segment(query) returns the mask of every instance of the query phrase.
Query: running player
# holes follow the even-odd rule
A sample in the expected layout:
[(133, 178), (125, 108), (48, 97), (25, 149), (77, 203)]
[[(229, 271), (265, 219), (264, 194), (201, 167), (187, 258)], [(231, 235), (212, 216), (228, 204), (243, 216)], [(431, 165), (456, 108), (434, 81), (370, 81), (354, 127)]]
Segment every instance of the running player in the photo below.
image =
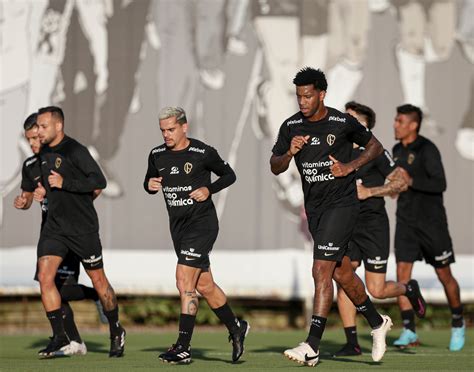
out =
[[(311, 366), (317, 365), (319, 358), (319, 347), (333, 298), (333, 277), (344, 290), (360, 312), (366, 317), (372, 329), (373, 340), (372, 357), (375, 362), (381, 360), (386, 350), (385, 336), (393, 323), (388, 316), (379, 314), (367, 295), (363, 283), (352, 268), (349, 257), (345, 256), (348, 244), (359, 213), (359, 203), (356, 192), (354, 171), (384, 152), (382, 146), (372, 133), (351, 116), (324, 105), (327, 83), (324, 73), (307, 66), (298, 72), (293, 80), (296, 87), (296, 95), (300, 111), (283, 122), (270, 159), (271, 171), (277, 175), (287, 170), (291, 160), (295, 157), (295, 162), (301, 177), (309, 229), (314, 241), (313, 267), (312, 271), (315, 285), (314, 308), (308, 338), (298, 346), (283, 353), (290, 359)], [(357, 159), (351, 160), (353, 142), (365, 148)]]
[[(194, 327), (198, 304), (197, 292), (204, 297), (213, 311), (229, 330), (229, 340), (233, 344), (232, 361), (237, 362), (244, 352), (244, 341), (250, 327), (247, 321), (237, 319), (227, 302), (226, 296), (220, 287), (215, 283), (211, 270), (209, 256), (218, 234), (218, 220), (211, 196), (235, 182), (236, 176), (229, 164), (221, 159), (216, 150), (200, 141), (187, 137), (188, 125), (185, 111), (179, 107), (166, 107), (161, 110), (159, 117), (159, 124), (165, 143), (154, 148), (150, 153), (148, 160), (148, 168), (144, 182), (144, 189), (151, 194), (155, 194), (162, 189), (170, 220), (170, 229), (175, 251), (178, 258), (176, 273), (176, 280), (181, 300), (181, 311), (179, 323), (179, 337), (167, 352), (160, 354), (159, 358), (164, 362), (173, 363), (188, 363), (192, 360), (190, 343)], [(211, 172), (220, 177), (215, 182), (211, 182)]]
[[(450, 351), (458, 351), (463, 348), (465, 340), (465, 327), (463, 317), (463, 307), (461, 302), (459, 286), (450, 269), (450, 264), (455, 262), (454, 253), (447, 223), (447, 218), (443, 201), (443, 193), (446, 189), (446, 180), (440, 153), (435, 144), (419, 134), (423, 114), (420, 108), (409, 104), (398, 106), (394, 123), (395, 137), (399, 142), (393, 147), (393, 153), (396, 164), (405, 170), (405, 175), (409, 187), (407, 191), (400, 193), (397, 202), (397, 222), (395, 236), (395, 252), (397, 263), (397, 280), (406, 283), (410, 281), (414, 262), (424, 258), (427, 263), (433, 266), (438, 277), (444, 289), (452, 314), (452, 333), (449, 347)], [(405, 297), (399, 297), (398, 301), (404, 326), (401, 336), (393, 343), (397, 346), (406, 347), (418, 343), (412, 306)]]
[(106, 186), (106, 181), (99, 167), (85, 147), (64, 134), (64, 113), (59, 107), (51, 106), (39, 109), (37, 119), (39, 136), (42, 147), (40, 154), (41, 183), (35, 191), (34, 198), (39, 201), (43, 200), (41, 184), (45, 186), (48, 203), (48, 216), (42, 230), (38, 244), (38, 277), (40, 284), (43, 305), (53, 330), (53, 336), (46, 348), (40, 351), (40, 355), (46, 357), (52, 356), (69, 343), (64, 327), (61, 305), (61, 298), (54, 281), (58, 268), (65, 257), (71, 251), (78, 255), (99, 296), (109, 323), (111, 343), (109, 357), (123, 357), (125, 342), (125, 331), (118, 321), (118, 306), (116, 296), (103, 270), (102, 249), (98, 232), (99, 228), (97, 215), (93, 203), (95, 190), (102, 189)]
[[(402, 174), (401, 169), (396, 166), (388, 151), (384, 150), (382, 154), (356, 171), (358, 197), (360, 201), (360, 213), (346, 254), (350, 257), (352, 266), (355, 270), (364, 260), (365, 272), (365, 280), (368, 291), (374, 298), (382, 299), (404, 295), (408, 297), (419, 317), (424, 317), (426, 306), (423, 298), (420, 294), (418, 283), (413, 279), (406, 285), (402, 283), (386, 280), (387, 262), (389, 254), (389, 223), (383, 196), (395, 194), (407, 190), (407, 185)], [(335, 352), (335, 356), (352, 356), (361, 354), (361, 349), (357, 340), (356, 317), (356, 309), (342, 289), (338, 286), (337, 298), (339, 313), (342, 320), (347, 341), (340, 351)], [(375, 112), (369, 107), (352, 101), (345, 104), (346, 112), (356, 118), (363, 125), (371, 131), (375, 125), (376, 117)], [(352, 158), (357, 158), (363, 149), (359, 147), (353, 149)]]
[[(57, 272), (55, 279), (56, 286), (61, 295), (62, 307), (64, 314), (64, 327), (70, 343), (59, 350), (55, 355), (84, 355), (88, 352), (86, 346), (81, 338), (74, 320), (74, 314), (68, 302), (72, 300), (92, 299), (98, 308), (100, 318), (102, 322), (107, 321), (104, 317), (99, 299), (96, 291), (92, 288), (78, 284), (79, 268), (79, 259), (74, 253), (69, 252)], [(24, 161), (22, 171), (21, 194), (15, 198), (14, 203), (15, 208), (24, 210), (29, 209), (32, 204), (34, 191), (41, 177), (38, 154), (40, 153), (41, 146), (38, 134), (37, 118), (37, 114), (35, 113), (28, 116), (24, 123), (24, 131), (25, 137), (30, 145), (33, 155)], [(42, 216), (41, 228), (43, 227), (47, 217), (47, 199), (43, 197), (41, 204)], [(37, 271), (35, 274), (35, 280), (37, 280)], [(42, 188), (44, 195), (46, 190)]]

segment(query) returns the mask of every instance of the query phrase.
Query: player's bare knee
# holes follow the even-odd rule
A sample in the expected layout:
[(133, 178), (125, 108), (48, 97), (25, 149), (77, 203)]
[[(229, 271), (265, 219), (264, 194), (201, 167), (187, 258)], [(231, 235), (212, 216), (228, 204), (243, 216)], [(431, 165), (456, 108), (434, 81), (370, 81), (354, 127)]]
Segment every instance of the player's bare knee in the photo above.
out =
[(51, 274), (50, 272), (44, 271), (40, 271), (38, 274), (38, 280), (40, 284), (41, 288), (47, 288), (55, 286), (54, 281), (55, 273)]
[(384, 287), (379, 286), (375, 286), (368, 284), (367, 285), (367, 289), (370, 295), (375, 298), (378, 299), (384, 299), (385, 297), (384, 291)]
[(197, 290), (202, 296), (207, 297), (213, 293), (215, 289), (215, 283), (211, 282), (212, 283), (200, 284), (198, 283), (196, 290), (197, 288)]

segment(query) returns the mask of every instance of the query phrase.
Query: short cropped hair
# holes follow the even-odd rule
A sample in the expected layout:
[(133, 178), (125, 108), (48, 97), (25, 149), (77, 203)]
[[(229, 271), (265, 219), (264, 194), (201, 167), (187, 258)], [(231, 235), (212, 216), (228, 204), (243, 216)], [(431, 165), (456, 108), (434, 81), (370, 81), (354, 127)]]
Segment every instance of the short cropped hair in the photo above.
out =
[(347, 110), (351, 110), (362, 116), (366, 119), (367, 126), (370, 130), (374, 128), (376, 121), (376, 115), (372, 108), (354, 101), (350, 101), (345, 104), (345, 109)]
[(417, 133), (420, 131), (421, 125), (423, 118), (423, 114), (422, 110), (418, 107), (410, 104), (403, 104), (405, 105), (398, 106), (397, 109), (397, 114), (401, 114), (410, 115), (413, 121), (417, 122), (418, 124), (417, 129)]
[(37, 126), (37, 113), (33, 113), (29, 115), (24, 122), (23, 127), (25, 131), (28, 131)]
[(293, 83), (297, 86), (302, 86), (309, 85), (313, 84), (314, 88), (321, 91), (327, 91), (327, 81), (325, 75), (321, 70), (312, 68), (307, 66), (300, 69), (294, 78)]
[(161, 109), (159, 115), (159, 120), (162, 120), (167, 119), (172, 117), (176, 117), (176, 120), (178, 124), (183, 124), (187, 123), (186, 113), (185, 112), (183, 108), (179, 107), (168, 106)]
[(63, 110), (59, 107), (55, 106), (48, 106), (39, 109), (37, 115), (40, 115), (46, 113), (51, 113), (52, 117), (57, 120), (58, 120), (64, 124), (65, 117), (64, 114)]

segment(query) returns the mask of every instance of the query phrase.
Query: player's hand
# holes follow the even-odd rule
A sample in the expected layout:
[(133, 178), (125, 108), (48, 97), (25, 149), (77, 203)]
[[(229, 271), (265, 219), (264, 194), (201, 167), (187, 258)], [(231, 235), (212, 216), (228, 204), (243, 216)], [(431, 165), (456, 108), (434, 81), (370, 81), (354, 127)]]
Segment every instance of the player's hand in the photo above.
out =
[(400, 173), (406, 183), (409, 187), (411, 187), (413, 183), (413, 179), (408, 172), (408, 171), (401, 167), (398, 167)]
[(369, 188), (365, 187), (363, 184), (361, 179), (357, 179), (356, 182), (357, 191), (357, 195), (359, 200), (364, 200), (369, 198), (372, 196)]
[(51, 174), (48, 177), (48, 182), (51, 188), (55, 188), (62, 189), (63, 181), (63, 177), (58, 173), (53, 170), (51, 170)]
[(42, 202), (45, 198), (46, 194), (46, 190), (42, 185), (40, 182), (38, 182), (37, 187), (34, 192), (33, 195), (33, 199), (38, 202)]
[(332, 174), (336, 177), (344, 177), (353, 172), (354, 168), (346, 163), (342, 163), (335, 158), (331, 155), (329, 155), (329, 159), (334, 163), (330, 166), (330, 170)]
[(210, 193), (207, 187), (201, 187), (193, 191), (189, 194), (190, 197), (198, 202), (202, 202), (208, 199)]
[(303, 147), (308, 141), (310, 137), (311, 136), (308, 135), (304, 136), (296, 136), (292, 138), (289, 151), (292, 156), (296, 155)]
[(14, 203), (14, 207), (18, 209), (24, 209), (24, 208), (27, 204), (28, 200), (27, 199), (24, 195), (23, 192), (22, 194), (16, 197), (15, 196)]
[(162, 186), (162, 177), (154, 177), (149, 179), (148, 186), (149, 191), (155, 191), (157, 192), (161, 190)]

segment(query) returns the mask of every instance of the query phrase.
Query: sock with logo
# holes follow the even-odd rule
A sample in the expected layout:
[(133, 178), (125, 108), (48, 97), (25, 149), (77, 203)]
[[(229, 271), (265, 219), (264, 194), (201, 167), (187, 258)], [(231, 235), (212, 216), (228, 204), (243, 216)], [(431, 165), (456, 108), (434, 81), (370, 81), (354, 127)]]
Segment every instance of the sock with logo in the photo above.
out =
[(362, 314), (367, 320), (372, 329), (374, 329), (378, 328), (382, 325), (383, 321), (383, 319), (379, 313), (378, 313), (370, 299), (367, 296), (367, 298), (363, 303), (356, 305), (355, 305), (358, 312)]
[(308, 336), (306, 341), (311, 347), (315, 352), (318, 352), (320, 343), (326, 324), (327, 318), (316, 316), (318, 315), (313, 315), (311, 320), (311, 324)]
[(229, 332), (233, 334), (238, 332), (240, 328), (240, 322), (235, 316), (232, 310), (228, 304), (227, 301), (224, 305), (218, 308), (214, 309), (212, 309), (213, 311), (220, 320), (221, 322), (225, 324), (225, 325), (229, 331)]
[(461, 327), (464, 325), (463, 314), (463, 307), (462, 305), (456, 308), (451, 308), (452, 318), (452, 327), (456, 328)]
[(181, 313), (179, 321), (179, 335), (176, 344), (180, 344), (186, 348), (189, 347), (192, 336), (195, 323), (196, 315), (185, 314)]
[(120, 335), (121, 329), (122, 329), (120, 325), (118, 311), (118, 304), (113, 310), (107, 311), (104, 308), (104, 314), (106, 317), (109, 323), (109, 327), (111, 336), (116, 336)]
[(57, 336), (61, 338), (67, 338), (64, 327), (63, 318), (63, 312), (61, 308), (59, 308), (59, 309), (47, 312), (46, 313), (47, 317), (50, 322), (53, 332), (53, 336)]
[(345, 327), (344, 330), (346, 338), (348, 344), (355, 346), (358, 346), (357, 330), (356, 326), (351, 326), (353, 327)]
[(74, 314), (70, 306), (67, 302), (63, 302), (62, 304), (62, 308), (64, 313), (64, 328), (67, 335), (70, 341), (75, 341), (82, 344), (82, 340), (79, 334), (78, 330), (74, 321)]
[(405, 310), (401, 311), (401, 316), (404, 328), (408, 329), (415, 333), (416, 333), (415, 319), (415, 315), (414, 310), (410, 309), (411, 310)]

